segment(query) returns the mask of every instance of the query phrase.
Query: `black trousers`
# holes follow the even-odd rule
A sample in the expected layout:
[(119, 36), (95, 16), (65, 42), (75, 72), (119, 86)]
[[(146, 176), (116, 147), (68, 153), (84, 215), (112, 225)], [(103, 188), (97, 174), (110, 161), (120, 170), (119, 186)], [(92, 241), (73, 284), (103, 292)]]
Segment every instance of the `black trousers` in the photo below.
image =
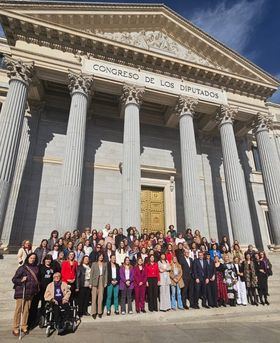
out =
[(217, 306), (217, 287), (216, 280), (212, 281), (208, 281), (210, 282), (206, 285), (206, 289), (208, 305), (212, 307), (215, 306)]
[(149, 311), (158, 311), (158, 301), (157, 303), (158, 295), (158, 279), (156, 278), (149, 278), (147, 279), (148, 283), (148, 290), (147, 288), (148, 294), (148, 307)]
[(69, 303), (67, 303), (65, 304), (58, 305), (54, 304), (52, 305), (53, 311), (53, 318), (57, 329), (61, 329), (64, 327), (65, 321), (70, 319), (70, 307)]
[(78, 311), (79, 315), (82, 315), (87, 313), (88, 311), (89, 302), (91, 293), (91, 289), (88, 287), (82, 287), (79, 289), (78, 298), (77, 296), (78, 307)]
[(188, 299), (190, 303), (190, 307), (193, 307), (194, 305), (194, 286), (193, 279), (189, 280), (186, 282), (184, 279), (185, 286), (181, 289), (182, 299), (183, 306), (185, 309), (187, 305), (187, 301)]
[(205, 306), (206, 304), (206, 287), (205, 280), (203, 280), (198, 283), (195, 282), (195, 306), (198, 306), (198, 302), (201, 297), (202, 300), (202, 306)]

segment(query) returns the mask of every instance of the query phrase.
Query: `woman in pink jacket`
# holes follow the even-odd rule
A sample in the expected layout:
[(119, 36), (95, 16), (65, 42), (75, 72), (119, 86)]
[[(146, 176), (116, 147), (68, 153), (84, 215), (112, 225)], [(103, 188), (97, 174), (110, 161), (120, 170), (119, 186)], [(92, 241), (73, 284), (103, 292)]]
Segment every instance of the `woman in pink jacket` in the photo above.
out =
[(145, 308), (145, 296), (146, 290), (147, 274), (145, 266), (144, 268), (144, 263), (142, 258), (138, 256), (137, 263), (137, 264), (134, 269), (134, 284), (135, 296), (136, 312), (139, 313), (141, 312), (146, 313)]

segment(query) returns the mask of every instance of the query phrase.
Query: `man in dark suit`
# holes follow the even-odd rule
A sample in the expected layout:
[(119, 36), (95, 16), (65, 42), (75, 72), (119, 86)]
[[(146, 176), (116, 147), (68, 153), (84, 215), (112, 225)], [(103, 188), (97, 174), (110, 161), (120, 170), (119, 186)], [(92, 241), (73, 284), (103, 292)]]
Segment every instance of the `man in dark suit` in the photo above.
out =
[(206, 303), (206, 287), (209, 282), (209, 274), (208, 265), (205, 259), (204, 258), (204, 253), (200, 251), (198, 254), (198, 259), (194, 260), (193, 267), (193, 272), (195, 283), (195, 303), (194, 307), (199, 309), (198, 301), (200, 297), (202, 300), (202, 306), (206, 308), (210, 308), (209, 307)]
[(99, 255), (103, 254), (102, 253), (102, 248), (100, 244), (97, 244), (95, 249), (90, 253), (89, 257), (90, 263), (97, 262), (98, 260)]
[(183, 308), (188, 309), (187, 303), (187, 299), (189, 299), (190, 305), (190, 307), (194, 308), (194, 282), (192, 274), (193, 274), (193, 259), (189, 257), (189, 251), (190, 250), (186, 249), (183, 256), (180, 256), (180, 258), (178, 262), (181, 264), (182, 270), (182, 277), (184, 282), (184, 286), (182, 290), (182, 298)]
[(211, 307), (218, 307), (217, 302), (217, 289), (215, 273), (215, 265), (214, 261), (209, 257), (211, 257), (209, 252), (207, 252), (206, 255), (206, 260), (208, 267), (208, 272), (209, 282), (206, 286), (206, 289), (208, 304)]

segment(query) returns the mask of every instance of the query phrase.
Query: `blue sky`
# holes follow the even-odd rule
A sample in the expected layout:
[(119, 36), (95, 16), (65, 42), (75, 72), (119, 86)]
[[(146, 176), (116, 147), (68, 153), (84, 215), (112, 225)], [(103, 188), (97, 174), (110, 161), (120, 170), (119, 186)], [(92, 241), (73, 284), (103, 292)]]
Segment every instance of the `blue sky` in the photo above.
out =
[[(165, 0), (127, 1), (123, 0), (119, 1), (103, 1), (102, 2), (152, 3), (163, 3), (211, 35), (247, 58), (274, 76), (280, 79), (280, 0), (171, 0)], [(280, 90), (270, 99), (275, 102), (280, 103)], [(87, 2), (96, 2), (90, 0)]]

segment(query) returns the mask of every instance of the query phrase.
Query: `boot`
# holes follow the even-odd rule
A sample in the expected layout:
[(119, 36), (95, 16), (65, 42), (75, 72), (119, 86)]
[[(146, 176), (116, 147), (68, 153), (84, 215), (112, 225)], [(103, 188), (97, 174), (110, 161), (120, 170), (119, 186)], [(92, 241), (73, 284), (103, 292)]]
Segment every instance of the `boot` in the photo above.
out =
[(267, 296), (263, 297), (265, 298), (265, 304), (268, 305), (270, 304), (267, 299)]

